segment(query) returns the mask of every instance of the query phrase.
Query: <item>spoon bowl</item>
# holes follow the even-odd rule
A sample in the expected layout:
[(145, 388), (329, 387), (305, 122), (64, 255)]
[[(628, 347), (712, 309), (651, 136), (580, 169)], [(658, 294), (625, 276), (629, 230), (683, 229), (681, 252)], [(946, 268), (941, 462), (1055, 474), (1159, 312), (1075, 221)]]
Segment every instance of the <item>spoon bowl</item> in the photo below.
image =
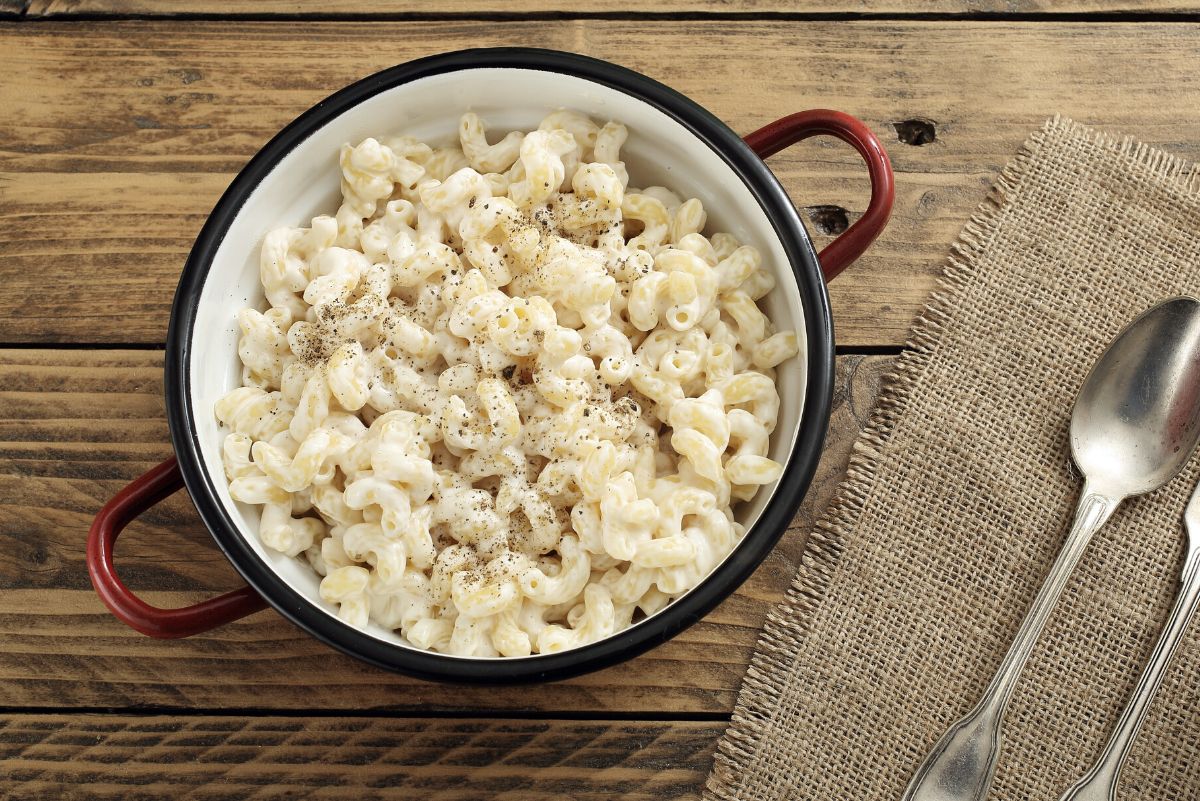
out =
[(1138, 317), (1115, 339), (1084, 380), (1073, 409), (1070, 432), (1073, 459), (1096, 491), (1117, 499), (1146, 493), (1163, 485), (1183, 467), (1200, 438), (1200, 301), (1190, 297), (1176, 297), (1158, 304)]

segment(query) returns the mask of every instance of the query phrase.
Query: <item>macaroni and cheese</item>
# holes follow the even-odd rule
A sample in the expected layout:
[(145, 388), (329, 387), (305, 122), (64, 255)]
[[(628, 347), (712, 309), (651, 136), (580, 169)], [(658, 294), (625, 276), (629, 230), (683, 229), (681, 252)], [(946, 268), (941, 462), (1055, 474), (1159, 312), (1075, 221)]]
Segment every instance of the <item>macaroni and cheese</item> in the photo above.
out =
[(416, 647), (455, 655), (516, 657), (573, 648), (611, 635), (691, 589), (731, 552), (744, 532), (731, 509), (780, 477), (781, 465), (766, 456), (779, 405), (773, 367), (798, 353), (795, 333), (776, 330), (756, 304), (776, 283), (757, 251), (724, 232), (707, 235), (704, 205), (660, 187), (632, 188), (620, 154), (627, 128), (556, 110), (531, 133), (513, 132), (491, 144), (477, 115), (463, 115), (455, 146), (434, 148), (408, 137), (370, 139), (340, 150), (342, 205), (304, 228), (279, 228), (266, 235), (259, 264), (267, 308), (239, 312), (242, 385), (217, 402), (214, 413), (229, 431), (222, 446), (233, 499), (262, 508), (259, 535), (264, 546), (307, 561), (321, 577), (320, 594), (350, 626), (374, 624), (399, 632)]

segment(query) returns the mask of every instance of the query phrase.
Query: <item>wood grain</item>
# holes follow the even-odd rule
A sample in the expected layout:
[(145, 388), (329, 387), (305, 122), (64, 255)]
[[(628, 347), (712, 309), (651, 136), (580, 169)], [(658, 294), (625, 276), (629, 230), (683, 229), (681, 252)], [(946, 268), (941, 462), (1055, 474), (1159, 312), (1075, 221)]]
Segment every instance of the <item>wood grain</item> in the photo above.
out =
[(416, 796), (429, 801), (489, 798), (501, 801), (579, 800), (665, 801), (697, 798), (724, 722), (653, 722), (489, 720), (469, 721), (380, 718), (235, 716), (0, 715), (0, 795), (23, 801), (140, 800), (269, 801), (288, 799), (372, 801)]
[[(0, 343), (162, 343), (178, 271), (204, 218), (232, 175), (282, 125), (334, 89), (392, 63), (458, 47), (531, 43), (528, 25), (502, 22), (306, 23), (301, 37), (288, 24), (165, 22), (8, 24), (0, 32), (0, 232)], [(1177, 24), (795, 22), (563, 20), (537, 23), (537, 44), (603, 57), (644, 72), (694, 97), (741, 132), (748, 132), (786, 111), (815, 106), (836, 107), (860, 116), (886, 139), (899, 176), (894, 222), (874, 248), (831, 289), (839, 342), (862, 346), (899, 344), (933, 286), (950, 244), (985, 194), (992, 178), (1047, 116), (1059, 112), (1162, 146), (1186, 158), (1200, 157), (1199, 76), (1200, 26)], [(819, 139), (774, 157), (770, 164), (799, 203), (839, 205), (852, 221), (866, 205), (863, 170), (849, 147)], [(893, 123), (930, 120), (935, 140), (920, 146), (899, 142)]]
[[(304, 21), (303, 16), (339, 17), (348, 6), (292, 0), (0, 0), (0, 202), (0, 343), (161, 344), (178, 270), (206, 215), (235, 172), (281, 126), (330, 92), (379, 68), (439, 51), (479, 45), (539, 45), (590, 54), (636, 68), (687, 93), (744, 133), (792, 109), (828, 105), (857, 114), (885, 138), (899, 174), (895, 219), (881, 243), (831, 288), (840, 343), (859, 346), (898, 345), (933, 284), (951, 241), (1025, 136), (1055, 111), (1131, 135), (1194, 160), (1200, 156), (1199, 26), (1166, 22), (1200, 15), (1200, 4), (1147, 0), (667, 0), (648, 6), (615, 0), (528, 0), (500, 11), (481, 0), (384, 0), (350, 9), (357, 23)], [(170, 453), (161, 395), (162, 355), (154, 350), (0, 349), (0, 708), (0, 798), (25, 801), (315, 799), (696, 799), (766, 614), (796, 570), (806, 533), (830, 500), (892, 358), (840, 357), (834, 416), (819, 474), (798, 516), (774, 553), (740, 590), (690, 631), (637, 660), (580, 679), (531, 689), (444, 687), (377, 671), (328, 649), (269, 611), (203, 636), (163, 643), (138, 635), (111, 618), (91, 590), (82, 556), (91, 515), (119, 488)], [(182, 493), (133, 523), (118, 549), (121, 574), (152, 603), (181, 606), (240, 583)], [(784, 152), (770, 162), (817, 233), (823, 223), (855, 219), (866, 203), (861, 167), (847, 148), (823, 140)], [(1088, 14), (1137, 15), (1160, 23), (1084, 24)], [(170, 19), (193, 16), (281, 18), (275, 22)], [(629, 715), (703, 720), (581, 720)], [(679, 15), (675, 20), (646, 20), (646, 11)], [(822, 14), (861, 20), (831, 22), (804, 18)]]
[[(662, 13), (709, 13), (732, 14), (774, 13), (791, 14), (960, 14), (983, 13), (1000, 15), (1042, 13), (1195, 13), (1197, 5), (1163, 0), (887, 0), (864, 3), (858, 0), (658, 0), (653, 6), (621, 0), (582, 0), (570, 3), (559, 0), (525, 0), (509, 13), (617, 14)], [(498, 6), (481, 0), (443, 0), (435, 6), (416, 0), (388, 0), (347, 9), (315, 0), (257, 0), (253, 5), (232, 0), (30, 0), (26, 14), (33, 16), (67, 16), (81, 14), (162, 16), (169, 15), (326, 15), (353, 14), (357, 16), (396, 14), (430, 15), (471, 14), (494, 15)], [(17, 0), (7, 0), (14, 7), (21, 5)]]
[[(742, 588), (702, 622), (672, 642), (631, 663), (535, 691), (442, 687), (397, 677), (340, 656), (268, 611), (211, 633), (179, 641), (156, 641), (135, 633), (109, 615), (90, 588), (83, 559), (86, 530), (98, 507), (124, 484), (170, 454), (161, 398), (160, 352), (33, 350), (0, 350), (0, 642), (0, 707), (73, 706), (98, 707), (162, 706), (215, 708), (608, 710), (617, 711), (729, 712), (767, 609), (784, 591), (798, 564), (806, 532), (833, 495), (891, 358), (851, 356), (839, 359), (835, 411), (820, 471), (801, 511), (775, 552)], [(185, 604), (240, 584), (234, 571), (209, 538), (182, 492), (131, 525), (120, 541), (116, 559), (123, 578), (149, 601), (164, 606)]]

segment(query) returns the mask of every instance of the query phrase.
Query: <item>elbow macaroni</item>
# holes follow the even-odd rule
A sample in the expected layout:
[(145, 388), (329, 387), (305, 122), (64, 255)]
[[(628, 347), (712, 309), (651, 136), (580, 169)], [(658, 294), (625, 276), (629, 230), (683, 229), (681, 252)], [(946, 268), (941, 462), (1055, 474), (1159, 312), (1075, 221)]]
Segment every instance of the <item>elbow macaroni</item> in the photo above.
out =
[(699, 199), (682, 200), (662, 187), (632, 188), (620, 152), (628, 131), (616, 122), (601, 125), (576, 112), (556, 111), (533, 132), (512, 132), (490, 145), (483, 121), (470, 112), (461, 118), (458, 147), (434, 149), (408, 138), (370, 139), (340, 151), (343, 202), (335, 215), (316, 217), (308, 228), (281, 228), (266, 235), (259, 264), (268, 308), (238, 314), (243, 385), (216, 403), (215, 414), (228, 430), (222, 454), (233, 499), (262, 507), (259, 536), (266, 547), (307, 560), (321, 577), (320, 594), (350, 626), (380, 625), (400, 632), (416, 647), (467, 656), (520, 656), (565, 650), (607, 637), (691, 589), (731, 551), (743, 533), (730, 506), (779, 478), (783, 467), (766, 456), (779, 407), (773, 369), (799, 351), (794, 332), (777, 332), (755, 302), (775, 285), (756, 250), (723, 233), (703, 235), (708, 218)]

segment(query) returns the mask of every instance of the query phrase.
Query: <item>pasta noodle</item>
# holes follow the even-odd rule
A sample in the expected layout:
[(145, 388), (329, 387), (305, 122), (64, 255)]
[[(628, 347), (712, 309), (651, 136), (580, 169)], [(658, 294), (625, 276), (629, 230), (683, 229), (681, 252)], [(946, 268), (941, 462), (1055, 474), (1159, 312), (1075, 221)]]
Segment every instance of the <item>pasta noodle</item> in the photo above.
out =
[(556, 110), (531, 132), (511, 132), (492, 144), (478, 115), (462, 115), (456, 147), (433, 148), (406, 137), (370, 139), (340, 150), (342, 205), (304, 228), (281, 228), (265, 235), (259, 268), (268, 309), (244, 309), (238, 316), (243, 384), (215, 404), (216, 417), (228, 428), (222, 457), (234, 500), (261, 506), (260, 538), (265, 547), (307, 560), (321, 577), (320, 594), (350, 626), (379, 625), (399, 632), (416, 647), (478, 658), (557, 652), (608, 637), (696, 586), (734, 547), (744, 532), (731, 508), (778, 479), (783, 468), (766, 454), (780, 408), (773, 369), (799, 352), (795, 333), (776, 330), (756, 303), (775, 285), (757, 250), (724, 233), (706, 234), (707, 216), (700, 199), (682, 199), (663, 187), (632, 188), (620, 151), (629, 133), (623, 125)]

